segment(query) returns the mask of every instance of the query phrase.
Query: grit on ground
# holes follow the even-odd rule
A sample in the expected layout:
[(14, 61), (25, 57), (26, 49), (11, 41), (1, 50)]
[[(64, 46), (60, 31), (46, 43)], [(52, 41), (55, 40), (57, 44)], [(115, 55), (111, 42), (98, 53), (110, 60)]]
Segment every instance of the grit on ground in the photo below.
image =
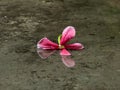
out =
[[(0, 90), (120, 90), (120, 1), (118, 0), (0, 0)], [(72, 58), (76, 61), (76, 66), (73, 68), (67, 68), (62, 62), (58, 52), (54, 54), (47, 59), (44, 60), (39, 57), (36, 51), (36, 47), (37, 41), (46, 36), (53, 41), (57, 43), (57, 37), (63, 30), (68, 25), (74, 26), (76, 29), (76, 37), (70, 42), (81, 42), (86, 48), (82, 51), (72, 51)]]

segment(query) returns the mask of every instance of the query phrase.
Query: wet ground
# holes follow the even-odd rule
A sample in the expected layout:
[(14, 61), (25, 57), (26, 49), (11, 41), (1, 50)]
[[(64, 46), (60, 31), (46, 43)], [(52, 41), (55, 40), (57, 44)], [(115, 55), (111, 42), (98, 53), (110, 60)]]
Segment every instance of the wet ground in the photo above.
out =
[[(120, 90), (120, 1), (118, 0), (0, 0), (0, 90)], [(73, 56), (71, 57), (76, 61), (76, 66), (73, 68), (67, 68), (62, 62), (60, 57), (58, 53), (51, 56), (48, 59), (44, 60), (39, 57), (36, 51), (36, 44), (42, 37), (46, 36), (53, 41), (57, 42), (57, 37), (63, 30), (67, 25), (71, 25), (75, 27), (77, 32), (76, 37), (70, 42), (80, 42), (84, 44), (85, 48), (83, 51), (71, 51)]]

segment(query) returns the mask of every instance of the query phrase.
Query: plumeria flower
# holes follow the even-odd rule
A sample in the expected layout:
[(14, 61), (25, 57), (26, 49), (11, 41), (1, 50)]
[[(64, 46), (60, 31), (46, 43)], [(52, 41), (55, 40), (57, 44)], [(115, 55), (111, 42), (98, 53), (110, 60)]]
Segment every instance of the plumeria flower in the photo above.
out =
[(42, 38), (37, 44), (37, 47), (38, 53), (42, 59), (43, 57), (44, 59), (48, 57), (52, 54), (57, 50), (60, 50), (60, 54), (62, 58), (63, 63), (68, 67), (73, 67), (75, 64), (74, 60), (72, 60), (70, 56), (71, 56), (71, 54), (68, 50), (68, 49), (73, 50), (80, 50), (84, 48), (84, 46), (80, 43), (67, 44), (67, 42), (71, 40), (71, 39), (75, 37), (76, 32), (74, 27), (70, 26), (68, 26), (63, 30), (62, 34), (58, 36), (58, 44), (53, 42), (46, 37)]

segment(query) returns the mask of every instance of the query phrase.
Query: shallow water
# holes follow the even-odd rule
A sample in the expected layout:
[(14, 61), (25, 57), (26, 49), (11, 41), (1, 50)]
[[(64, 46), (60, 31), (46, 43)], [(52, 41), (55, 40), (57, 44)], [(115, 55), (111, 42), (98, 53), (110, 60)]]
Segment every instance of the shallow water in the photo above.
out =
[[(0, 90), (119, 90), (120, 86), (119, 81), (120, 83), (120, 4), (119, 0), (59, 0), (10, 0), (12, 1), (6, 0), (0, 0), (0, 60)], [(76, 62), (76, 66), (73, 68), (67, 68), (62, 62), (58, 52), (54, 54), (47, 59), (44, 60), (39, 57), (36, 50), (36, 44), (41, 38), (45, 36), (52, 40), (52, 41), (57, 42), (57, 37), (63, 30), (67, 25), (71, 25), (75, 27), (77, 33), (75, 38), (70, 42), (80, 42), (84, 44), (85, 48), (83, 51), (71, 51), (72, 57)]]

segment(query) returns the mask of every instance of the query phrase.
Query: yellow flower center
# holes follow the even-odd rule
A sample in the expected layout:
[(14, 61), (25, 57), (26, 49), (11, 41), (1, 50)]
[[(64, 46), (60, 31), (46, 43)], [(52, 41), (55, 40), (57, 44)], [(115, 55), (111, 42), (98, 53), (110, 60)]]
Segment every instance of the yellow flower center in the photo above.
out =
[(63, 45), (59, 45), (59, 49), (64, 49), (65, 47)]

